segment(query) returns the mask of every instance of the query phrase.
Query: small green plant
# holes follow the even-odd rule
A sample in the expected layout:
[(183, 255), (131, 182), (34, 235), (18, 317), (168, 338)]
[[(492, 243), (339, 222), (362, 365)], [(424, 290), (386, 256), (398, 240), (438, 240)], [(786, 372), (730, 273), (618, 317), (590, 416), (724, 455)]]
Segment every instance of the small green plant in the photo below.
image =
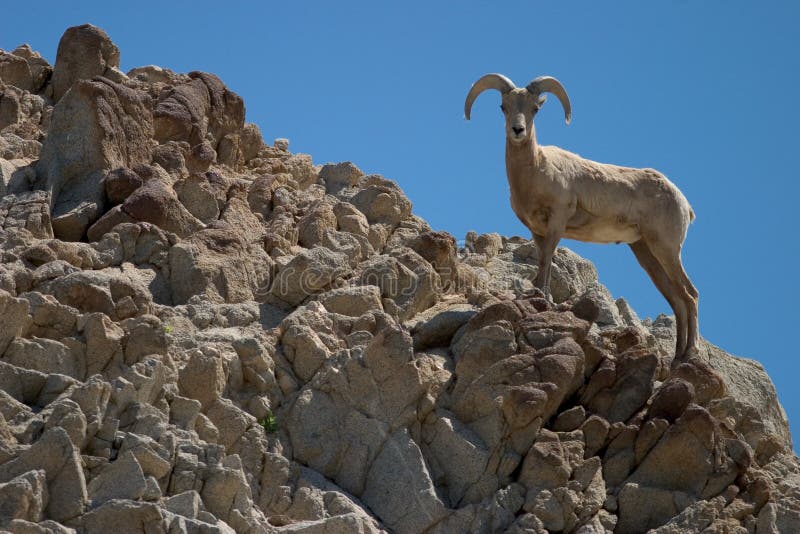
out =
[(164, 330), (166, 334), (172, 333), (173, 329), (173, 327), (169, 325), (165, 326)]
[(278, 427), (277, 421), (275, 416), (272, 412), (268, 412), (266, 416), (259, 421), (259, 423), (265, 430), (269, 434), (275, 433), (277, 431)]

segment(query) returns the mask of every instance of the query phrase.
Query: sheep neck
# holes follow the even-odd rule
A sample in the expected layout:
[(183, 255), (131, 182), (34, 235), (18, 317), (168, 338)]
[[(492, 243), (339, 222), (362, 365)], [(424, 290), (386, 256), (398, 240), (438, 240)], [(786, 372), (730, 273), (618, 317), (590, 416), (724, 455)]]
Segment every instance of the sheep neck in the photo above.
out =
[(507, 176), (511, 192), (512, 198), (524, 198), (528, 196), (532, 185), (530, 177), (535, 175), (535, 171), (539, 166), (541, 157), (534, 133), (532, 131), (530, 143), (515, 144), (511, 142), (507, 137), (506, 148), (506, 158)]

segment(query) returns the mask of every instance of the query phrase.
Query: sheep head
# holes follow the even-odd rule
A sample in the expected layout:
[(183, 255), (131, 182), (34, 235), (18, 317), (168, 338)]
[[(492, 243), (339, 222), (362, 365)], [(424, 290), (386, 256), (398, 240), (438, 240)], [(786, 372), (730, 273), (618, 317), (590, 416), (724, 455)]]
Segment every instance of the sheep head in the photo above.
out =
[(552, 93), (559, 99), (565, 112), (565, 119), (568, 124), (571, 119), (571, 105), (566, 91), (559, 81), (552, 77), (546, 76), (539, 77), (530, 82), (525, 88), (516, 88), (512, 81), (501, 74), (487, 74), (480, 78), (472, 87), (467, 96), (465, 104), (465, 116), (469, 121), (472, 105), (477, 97), (487, 89), (497, 89), (501, 94), (502, 101), (501, 108), (505, 116), (506, 133), (509, 140), (515, 143), (522, 143), (530, 140), (533, 133), (533, 119), (546, 100), (544, 93)]

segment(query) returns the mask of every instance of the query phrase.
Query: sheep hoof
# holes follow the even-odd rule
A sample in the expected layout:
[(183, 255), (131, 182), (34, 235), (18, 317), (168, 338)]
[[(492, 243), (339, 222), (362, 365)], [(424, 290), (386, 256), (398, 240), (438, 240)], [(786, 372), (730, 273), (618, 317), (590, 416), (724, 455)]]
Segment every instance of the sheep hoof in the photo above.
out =
[(673, 370), (683, 363), (689, 363), (693, 361), (697, 361), (701, 360), (698, 348), (696, 347), (689, 347), (680, 355), (676, 354), (672, 361), (670, 365), (670, 369)]
[(700, 355), (699, 350), (697, 346), (693, 346), (686, 349), (683, 356), (683, 361), (686, 361), (700, 359)]

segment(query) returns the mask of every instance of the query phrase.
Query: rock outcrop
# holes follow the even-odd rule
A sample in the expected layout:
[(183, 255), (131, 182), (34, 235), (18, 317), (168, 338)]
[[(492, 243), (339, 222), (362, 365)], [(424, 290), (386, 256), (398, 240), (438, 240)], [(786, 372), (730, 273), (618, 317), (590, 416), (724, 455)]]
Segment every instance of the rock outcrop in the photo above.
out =
[(291, 153), (285, 138), (267, 146), (257, 126), (245, 122), (244, 101), (211, 73), (180, 74), (151, 65), (120, 72), (120, 51), (103, 31), (88, 24), (66, 30), (53, 67), (26, 45), (0, 56), (0, 529), (16, 532), (513, 532), (638, 533), (721, 532), (800, 532), (800, 466), (773, 385), (761, 366), (704, 342), (699, 358), (673, 363), (674, 323), (670, 317), (641, 321), (623, 299), (613, 300), (590, 262), (561, 247), (554, 260), (551, 299), (534, 289), (537, 247), (524, 238), (469, 234), (462, 245), (413, 214), (411, 204), (394, 181), (364, 173), (350, 162), (317, 166), (308, 155)]

